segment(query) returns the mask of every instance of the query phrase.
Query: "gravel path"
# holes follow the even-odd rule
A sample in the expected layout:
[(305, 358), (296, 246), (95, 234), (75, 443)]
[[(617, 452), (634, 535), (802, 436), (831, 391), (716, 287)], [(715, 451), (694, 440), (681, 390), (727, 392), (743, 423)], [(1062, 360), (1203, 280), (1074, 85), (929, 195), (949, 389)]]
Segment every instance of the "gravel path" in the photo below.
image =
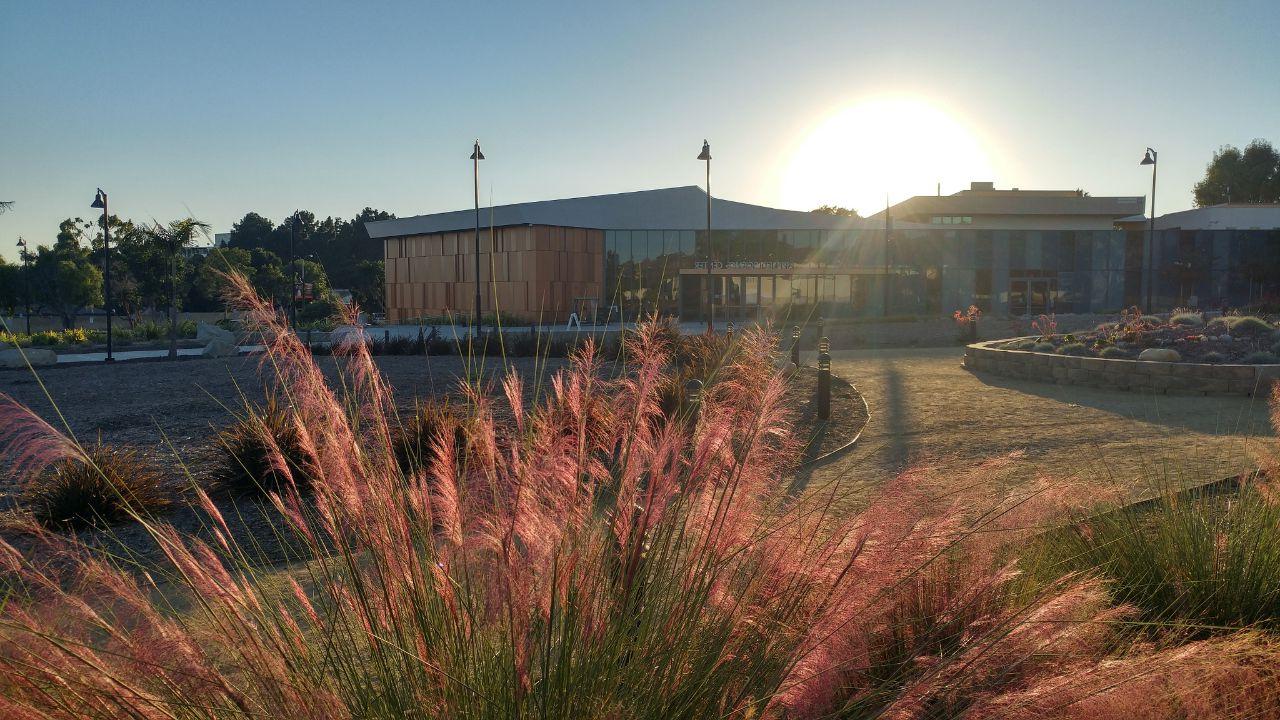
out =
[(841, 478), (873, 488), (913, 463), (930, 463), (944, 468), (968, 465), (979, 460), (1016, 451), (1026, 451), (1017, 475), (1028, 480), (1038, 475), (1109, 478), (1143, 495), (1156, 482), (1192, 483), (1235, 474), (1251, 467), (1251, 447), (1273, 442), (1265, 401), (1244, 398), (1160, 396), (1045, 384), (972, 373), (960, 367), (962, 348), (843, 351), (834, 354), (833, 372), (853, 383), (869, 402), (871, 415), (856, 451), (815, 472), (811, 481)]
[[(23, 370), (0, 370), (0, 391), (22, 402), (61, 429), (53, 405), (58, 405), (76, 438), (87, 444), (101, 437), (104, 442), (155, 450), (158, 462), (172, 464), (172, 453), (165, 450), (166, 440), (179, 450), (197, 476), (207, 464), (198, 461), (210, 455), (215, 432), (233, 421), (233, 413), (242, 410), (244, 397), (258, 403), (264, 396), (264, 379), (272, 371), (259, 372), (260, 356), (243, 356), (234, 358), (167, 361), (133, 361), (114, 364), (44, 369), (40, 374), (53, 404), (30, 372)], [(457, 379), (465, 372), (464, 361), (456, 356), (382, 356), (376, 362), (386, 378), (396, 390), (397, 402), (402, 408), (411, 408), (416, 398), (455, 389)], [(13, 480), (0, 470), (0, 508), (7, 507), (14, 489)], [(315, 358), (332, 382), (338, 375), (335, 359), (323, 356)], [(531, 376), (536, 372), (533, 358), (514, 358), (509, 361), (521, 372)], [(501, 367), (500, 360), (488, 358), (487, 372)], [(551, 358), (549, 367), (556, 368), (564, 361)]]

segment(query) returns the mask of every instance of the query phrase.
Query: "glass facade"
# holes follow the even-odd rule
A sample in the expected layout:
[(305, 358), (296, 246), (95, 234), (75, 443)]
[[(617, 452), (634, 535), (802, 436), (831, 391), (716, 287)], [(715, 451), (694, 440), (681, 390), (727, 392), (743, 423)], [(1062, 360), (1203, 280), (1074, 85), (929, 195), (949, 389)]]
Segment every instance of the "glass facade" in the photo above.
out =
[(1143, 306), (1149, 283), (1156, 310), (1182, 306), (1241, 306), (1280, 297), (1280, 230), (1157, 231), (1152, 246), (1150, 268), (1143, 267), (1148, 235), (1143, 231), (982, 230), (960, 226), (894, 231), (886, 243), (885, 231), (759, 230), (714, 230), (708, 242), (706, 231), (675, 230), (605, 231), (605, 297), (602, 306), (627, 319), (655, 312), (695, 319), (702, 316), (708, 287), (716, 317), (752, 319), (815, 311), (829, 317), (860, 314), (943, 315), (972, 304), (997, 315), (1035, 315), (1043, 312), (1108, 313), (1133, 305)]

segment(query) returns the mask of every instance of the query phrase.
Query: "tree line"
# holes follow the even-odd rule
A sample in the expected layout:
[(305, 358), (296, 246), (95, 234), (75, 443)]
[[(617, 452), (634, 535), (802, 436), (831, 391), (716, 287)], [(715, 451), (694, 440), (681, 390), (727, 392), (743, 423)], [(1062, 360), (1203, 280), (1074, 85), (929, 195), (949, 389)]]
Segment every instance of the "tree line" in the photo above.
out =
[[(350, 220), (328, 216), (321, 221), (311, 212), (299, 211), (277, 224), (252, 211), (232, 226), (229, 244), (208, 250), (209, 225), (188, 217), (165, 224), (136, 222), (113, 215), (108, 218), (111, 249), (111, 293), (116, 314), (136, 323), (147, 312), (174, 309), (193, 312), (211, 312), (223, 310), (224, 273), (233, 272), (249, 277), (259, 295), (271, 298), (282, 307), (289, 305), (295, 274), (299, 284), (298, 319), (303, 322), (322, 320), (333, 315), (340, 307), (332, 288), (349, 288), (353, 300), (364, 310), (375, 312), (383, 310), (384, 270), (382, 244), (370, 240), (362, 223), (395, 217), (388, 212), (366, 208)], [(85, 310), (104, 307), (105, 288), (102, 219), (87, 221), (79, 217), (62, 220), (52, 244), (39, 244), (12, 263), (0, 256), (0, 309), (11, 315), (30, 304), (33, 313), (57, 315), (68, 329)]]

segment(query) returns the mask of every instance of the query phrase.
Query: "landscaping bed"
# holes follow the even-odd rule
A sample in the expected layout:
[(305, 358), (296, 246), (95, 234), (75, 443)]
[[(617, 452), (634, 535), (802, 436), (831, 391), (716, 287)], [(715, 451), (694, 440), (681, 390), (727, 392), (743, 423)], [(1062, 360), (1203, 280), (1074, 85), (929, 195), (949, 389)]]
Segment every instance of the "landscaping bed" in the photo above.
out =
[(1100, 324), (1094, 330), (1059, 334), (1054, 316), (1042, 316), (1031, 325), (1040, 334), (988, 345), (997, 349), (1028, 351), (1082, 357), (1098, 357), (1112, 359), (1151, 359), (1160, 361), (1214, 364), (1280, 364), (1280, 329), (1271, 319), (1255, 316), (1224, 316), (1208, 319), (1201, 313), (1186, 311), (1173, 313), (1168, 317), (1142, 315), (1135, 309), (1122, 313), (1120, 321)]

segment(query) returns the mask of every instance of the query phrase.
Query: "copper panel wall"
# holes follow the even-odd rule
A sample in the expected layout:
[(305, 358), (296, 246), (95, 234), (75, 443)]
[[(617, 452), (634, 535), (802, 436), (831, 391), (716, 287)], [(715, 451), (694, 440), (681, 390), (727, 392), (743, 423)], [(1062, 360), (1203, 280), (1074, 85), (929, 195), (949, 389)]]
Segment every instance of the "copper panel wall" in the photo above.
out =
[[(573, 310), (576, 298), (599, 298), (602, 292), (604, 231), (600, 230), (546, 226), (514, 226), (481, 231), (480, 275), (482, 284), (482, 313), (489, 314), (496, 308), (513, 321), (563, 322)], [(389, 239), (384, 242), (388, 322), (403, 323), (427, 316), (470, 315), (474, 307), (475, 283), (474, 233), (462, 231)]]

